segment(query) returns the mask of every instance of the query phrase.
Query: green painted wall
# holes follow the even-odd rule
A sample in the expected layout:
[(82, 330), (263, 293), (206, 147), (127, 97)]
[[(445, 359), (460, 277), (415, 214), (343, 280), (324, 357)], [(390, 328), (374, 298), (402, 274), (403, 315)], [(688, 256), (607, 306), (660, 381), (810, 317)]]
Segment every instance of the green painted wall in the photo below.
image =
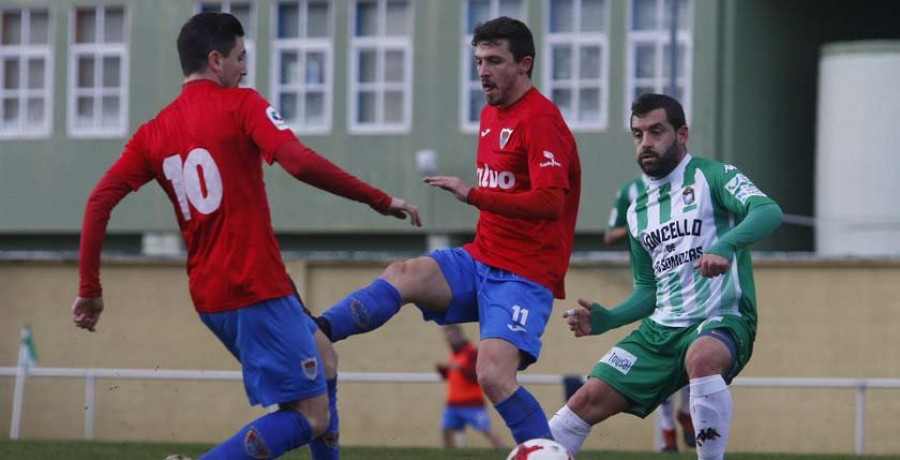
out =
[[(347, 130), (349, 1), (335, 1), (333, 118), (331, 134), (302, 136), (303, 141), (351, 172), (397, 196), (407, 197), (422, 207), (428, 231), (471, 232), (477, 215), (474, 209), (422, 184), (415, 169), (414, 156), (418, 149), (433, 148), (440, 153), (440, 173), (473, 179), (476, 135), (459, 131), (460, 2), (447, 0), (414, 0), (414, 102), (412, 132), (408, 135), (348, 135)], [(50, 139), (0, 141), (0, 233), (48, 232), (53, 234), (79, 231), (84, 203), (93, 185), (116, 158), (127, 139), (72, 139), (65, 135), (68, 21), (74, 0), (52, 2), (55, 74), (54, 129)], [(584, 175), (579, 230), (584, 234), (603, 230), (613, 194), (621, 183), (639, 173), (633, 159), (633, 147), (625, 126), (626, 1), (611, 0), (609, 7), (609, 81), (608, 128), (603, 132), (577, 132)], [(193, 13), (193, 2), (169, 0), (125, 0), (131, 22), (129, 134), (176, 96), (182, 82), (174, 42), (181, 24)], [(425, 232), (369, 211), (367, 207), (312, 190), (275, 167), (266, 172), (276, 231), (290, 233), (315, 233), (332, 232), (381, 233)], [(719, 157), (720, 122), (721, 0), (694, 0), (694, 82), (692, 152), (699, 156)], [(126, 199), (114, 212), (109, 231), (120, 233), (175, 229), (171, 205), (153, 183)], [(256, 64), (256, 88), (269, 98), (270, 24), (273, 0), (256, 1)], [(538, 55), (535, 82), (539, 89), (543, 56), (544, 0), (527, 0), (527, 21), (535, 34)], [(0, 0), (0, 6), (43, 3)]]

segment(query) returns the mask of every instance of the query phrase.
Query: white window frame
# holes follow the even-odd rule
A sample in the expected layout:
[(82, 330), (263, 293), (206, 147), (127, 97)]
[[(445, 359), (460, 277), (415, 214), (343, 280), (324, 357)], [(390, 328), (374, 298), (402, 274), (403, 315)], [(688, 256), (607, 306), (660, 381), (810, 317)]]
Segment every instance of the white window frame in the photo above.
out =
[[(469, 11), (469, 0), (462, 0), (461, 5), (461, 34), (462, 38), (461, 55), (461, 63), (459, 105), (460, 110), (459, 115), (460, 131), (466, 133), (474, 133), (478, 131), (480, 124), (480, 120), (473, 121), (468, 119), (468, 114), (471, 109), (470, 104), (469, 92), (474, 89), (482, 90), (480, 80), (469, 80), (470, 73), (475, 65), (473, 51), (472, 42), (474, 35), (471, 30), (467, 30)], [(518, 0), (520, 4), (520, 14), (514, 18), (527, 23), (527, 0)], [(490, 0), (490, 18), (497, 18), (500, 13), (500, 0)]]
[[(328, 24), (329, 36), (308, 38), (302, 27), (299, 29), (301, 33), (298, 38), (278, 39), (278, 6), (284, 3), (297, 3), (300, 8), (299, 19), (302, 23), (307, 21), (309, 0), (293, 0), (287, 1), (279, 0), (272, 3), (272, 35), (270, 83), (270, 101), (279, 109), (281, 89), (291, 89), (298, 94), (297, 113), (297, 122), (288, 124), (293, 131), (299, 134), (328, 134), (332, 131), (334, 71), (335, 2), (328, 0)], [(326, 78), (322, 84), (308, 84), (303, 77), (297, 85), (285, 85), (280, 83), (281, 69), (281, 56), (283, 51), (293, 51), (298, 54), (301, 65), (299, 70), (305, 73), (305, 55), (309, 52), (320, 52), (324, 54)], [(324, 89), (323, 117), (326, 121), (321, 125), (310, 125), (303, 122), (305, 115), (305, 97), (308, 89)]]
[[(665, 58), (663, 50), (672, 41), (668, 24), (657, 24), (656, 30), (633, 30), (634, 0), (628, 0), (626, 20), (627, 48), (624, 103), (625, 112), (624, 126), (627, 131), (631, 131), (631, 105), (634, 101), (636, 88), (640, 86), (652, 86), (657, 93), (663, 93), (670, 80), (668, 68), (664, 68)], [(676, 78), (677, 84), (684, 88), (682, 97), (679, 101), (683, 107), (687, 121), (691, 120), (693, 89), (693, 58), (694, 0), (686, 0), (688, 10), (686, 14), (687, 22), (687, 28), (679, 28), (676, 34), (677, 45), (685, 47), (685, 67), (683, 75)], [(636, 50), (637, 46), (651, 44), (655, 46), (655, 57), (654, 64), (657, 74), (653, 77), (636, 78)], [(661, 23), (667, 14), (665, 0), (655, 0), (657, 21)]]
[[(14, 127), (6, 128), (0, 127), (0, 139), (32, 139), (49, 137), (52, 131), (53, 119), (54, 71), (54, 55), (53, 50), (55, 22), (52, 8), (45, 5), (34, 5), (36, 6), (0, 8), (2, 12), (17, 11), (21, 13), (22, 23), (22, 41), (17, 45), (0, 45), (0, 64), (8, 57), (18, 58), (20, 62), (19, 74), (20, 88), (13, 90), (4, 90), (4, 76), (0, 67), (0, 105), (7, 96), (16, 95), (19, 101), (19, 118)], [(31, 13), (35, 10), (46, 10), (48, 14), (48, 40), (46, 44), (37, 44), (25, 43), (30, 37)], [(44, 89), (27, 89), (28, 82), (25, 78), (26, 69), (28, 60), (34, 58), (44, 58)], [(30, 125), (27, 121), (27, 103), (28, 97), (42, 97), (45, 101), (44, 120), (38, 125)]]
[(256, 38), (257, 6), (256, 2), (249, 0), (234, 1), (228, 0), (222, 0), (218, 1), (212, 0), (200, 0), (195, 3), (194, 14), (201, 12), (202, 4), (216, 4), (221, 6), (221, 12), (230, 14), (232, 5), (236, 3), (245, 3), (250, 5), (250, 15), (249, 24), (242, 24), (245, 33), (244, 40), (244, 44), (246, 52), (245, 61), (247, 63), (248, 72), (239, 86), (247, 88), (255, 88), (258, 59), (256, 55), (255, 38)]
[[(69, 48), (67, 88), (68, 92), (67, 103), (67, 133), (70, 138), (111, 138), (122, 137), (126, 135), (129, 123), (130, 56), (129, 50), (131, 30), (131, 9), (125, 3), (82, 6), (75, 5), (69, 9), (69, 31), (68, 36)], [(99, 13), (108, 7), (123, 7), (123, 43), (75, 43), (77, 10), (91, 8), (95, 10), (97, 21), (95, 25), (98, 39), (104, 29), (105, 13)], [(88, 94), (97, 99), (105, 95), (119, 96), (120, 101), (118, 122), (116, 126), (108, 127), (97, 126), (102, 116), (102, 104), (95, 103), (94, 126), (80, 126), (76, 125), (77, 111), (77, 97), (83, 94)], [(120, 57), (121, 84), (119, 88), (111, 89), (102, 88), (102, 67), (102, 59), (109, 56)], [(77, 89), (78, 74), (77, 63), (80, 56), (92, 56), (95, 60), (95, 87), (87, 89)]]
[[(544, 0), (544, 29), (545, 33), (543, 53), (545, 63), (542, 67), (544, 94), (552, 100), (553, 89), (572, 89), (572, 101), (573, 115), (577, 117), (579, 112), (580, 92), (583, 86), (590, 88), (598, 86), (601, 99), (599, 110), (599, 120), (588, 122), (566, 118), (566, 122), (573, 131), (592, 132), (604, 131), (608, 128), (609, 100), (609, 76), (610, 56), (609, 43), (611, 2), (616, 0), (604, 0), (605, 15), (605, 23), (602, 32), (585, 32), (577, 31), (582, 26), (578, 20), (581, 16), (581, 0), (573, 0), (574, 13), (573, 32), (551, 33), (551, 27), (550, 0)], [(571, 45), (573, 49), (573, 73), (571, 83), (562, 85), (554, 84), (552, 77), (553, 67), (551, 51), (554, 45)], [(580, 47), (585, 46), (599, 46), (601, 55), (600, 60), (602, 67), (599, 79), (588, 81), (594, 84), (584, 85), (585, 81), (579, 76), (580, 70)]]
[[(411, 132), (413, 101), (413, 41), (415, 21), (414, 0), (407, 0), (408, 9), (407, 24), (408, 36), (385, 36), (387, 12), (387, 0), (354, 0), (350, 2), (349, 25), (349, 36), (350, 50), (348, 54), (348, 85), (350, 92), (348, 99), (348, 126), (350, 134), (398, 134)], [(377, 3), (377, 35), (359, 38), (355, 34), (357, 5), (361, 3)], [(384, 109), (384, 96), (387, 91), (401, 91), (404, 95), (403, 118), (401, 122), (388, 123), (383, 121)], [(401, 82), (383, 82), (385, 58), (386, 51), (402, 51), (404, 55), (404, 74)], [(357, 81), (358, 67), (358, 56), (362, 50), (374, 50), (376, 54), (376, 82), (362, 83)], [(375, 111), (376, 121), (372, 123), (361, 123), (356, 119), (359, 105), (359, 93), (363, 90), (375, 91)]]

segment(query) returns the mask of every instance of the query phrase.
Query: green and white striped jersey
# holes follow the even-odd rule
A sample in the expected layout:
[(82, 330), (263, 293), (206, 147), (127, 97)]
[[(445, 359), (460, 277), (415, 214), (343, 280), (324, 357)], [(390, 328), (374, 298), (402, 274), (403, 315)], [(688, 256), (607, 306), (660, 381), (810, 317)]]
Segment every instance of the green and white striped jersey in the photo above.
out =
[(751, 204), (774, 203), (735, 167), (711, 160), (687, 155), (667, 177), (648, 181), (646, 191), (638, 196), (629, 208), (627, 217), (630, 239), (632, 268), (636, 285), (656, 288), (656, 309), (649, 318), (664, 326), (685, 327), (725, 314), (745, 316), (751, 324), (756, 325), (756, 300), (749, 249), (739, 248), (736, 252), (729, 272), (714, 278), (704, 278), (694, 267), (695, 262), (724, 235), (746, 216)]
[(632, 202), (642, 193), (646, 191), (646, 184), (649, 179), (645, 174), (627, 182), (620, 187), (616, 194), (613, 206), (608, 220), (607, 229), (610, 229), (627, 226), (627, 211)]

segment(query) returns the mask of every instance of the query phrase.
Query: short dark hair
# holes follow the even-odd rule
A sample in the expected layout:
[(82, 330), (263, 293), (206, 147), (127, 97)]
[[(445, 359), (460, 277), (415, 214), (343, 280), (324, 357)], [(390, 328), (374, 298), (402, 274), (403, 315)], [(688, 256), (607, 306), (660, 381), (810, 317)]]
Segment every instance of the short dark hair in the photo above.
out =
[(506, 16), (501, 16), (479, 24), (474, 28), (472, 46), (476, 46), (480, 43), (485, 42), (493, 44), (498, 44), (500, 40), (507, 40), (509, 48), (516, 62), (520, 62), (526, 57), (532, 57), (532, 65), (528, 72), (529, 79), (531, 78), (535, 57), (535, 47), (532, 33), (523, 22)]
[(686, 125), (686, 119), (682, 105), (674, 98), (668, 95), (653, 93), (643, 93), (631, 104), (631, 116), (640, 118), (646, 115), (651, 111), (661, 108), (665, 110), (667, 120), (673, 127), (675, 131)]
[(210, 52), (217, 50), (224, 56), (228, 56), (236, 44), (238, 36), (244, 36), (244, 30), (239, 20), (234, 16), (227, 13), (203, 12), (193, 16), (183, 25), (177, 40), (177, 47), (183, 72), (185, 76), (204, 70)]

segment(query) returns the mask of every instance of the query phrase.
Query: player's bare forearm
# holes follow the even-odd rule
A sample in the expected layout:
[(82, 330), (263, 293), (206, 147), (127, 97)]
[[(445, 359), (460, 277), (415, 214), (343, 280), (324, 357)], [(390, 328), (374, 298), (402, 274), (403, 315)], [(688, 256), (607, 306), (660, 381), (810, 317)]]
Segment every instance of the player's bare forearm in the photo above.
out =
[(615, 227), (607, 230), (604, 235), (604, 244), (608, 246), (613, 244), (627, 237), (627, 227)]

